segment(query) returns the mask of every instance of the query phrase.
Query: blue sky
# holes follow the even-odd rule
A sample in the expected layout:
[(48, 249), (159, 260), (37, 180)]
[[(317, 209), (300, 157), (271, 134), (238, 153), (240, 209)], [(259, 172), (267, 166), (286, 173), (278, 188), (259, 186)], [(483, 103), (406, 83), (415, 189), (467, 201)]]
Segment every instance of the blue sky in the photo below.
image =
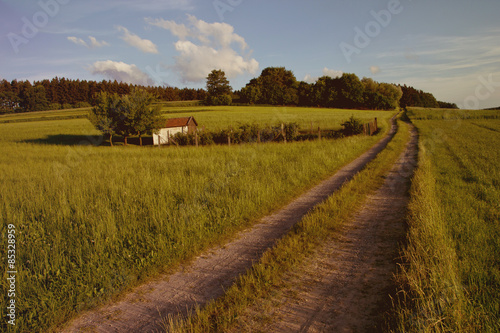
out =
[(145, 0), (141, 1), (123, 0), (42, 0), (38, 1), (0, 0), (0, 78), (39, 80), (56, 76), (91, 80), (116, 79), (139, 84), (165, 84), (181, 87), (204, 87), (206, 75), (214, 68), (223, 68), (234, 88), (239, 89), (268, 66), (284, 66), (293, 72), (299, 80), (313, 81), (323, 75), (335, 76), (343, 72), (354, 73), (361, 77), (371, 77), (379, 82), (404, 83), (432, 93), (440, 100), (452, 102), (466, 108), (483, 108), (500, 106), (500, 0), (339, 0), (335, 1), (325, 0)]

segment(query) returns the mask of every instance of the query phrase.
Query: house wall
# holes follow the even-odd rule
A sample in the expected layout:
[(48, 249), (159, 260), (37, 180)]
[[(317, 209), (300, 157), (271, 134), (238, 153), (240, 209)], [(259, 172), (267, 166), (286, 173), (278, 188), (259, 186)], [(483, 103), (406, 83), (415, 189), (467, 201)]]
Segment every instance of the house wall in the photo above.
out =
[(165, 144), (169, 143), (169, 137), (174, 135), (178, 133), (188, 133), (188, 126), (183, 126), (185, 127), (165, 128), (161, 129), (158, 134), (153, 134), (153, 143), (154, 145)]

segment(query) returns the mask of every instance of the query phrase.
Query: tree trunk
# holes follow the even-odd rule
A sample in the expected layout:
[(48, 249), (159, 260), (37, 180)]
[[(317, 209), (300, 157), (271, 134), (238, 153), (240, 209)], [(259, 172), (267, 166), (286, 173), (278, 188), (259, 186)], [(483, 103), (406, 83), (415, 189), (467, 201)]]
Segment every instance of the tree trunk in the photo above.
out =
[(125, 146), (129, 143), (127, 141), (128, 137), (126, 136), (124, 136), (124, 144)]
[(112, 140), (113, 134), (109, 134), (109, 138), (110, 146), (113, 146), (113, 144)]
[(139, 134), (140, 146), (142, 147), (143, 146), (142, 137), (140, 133)]

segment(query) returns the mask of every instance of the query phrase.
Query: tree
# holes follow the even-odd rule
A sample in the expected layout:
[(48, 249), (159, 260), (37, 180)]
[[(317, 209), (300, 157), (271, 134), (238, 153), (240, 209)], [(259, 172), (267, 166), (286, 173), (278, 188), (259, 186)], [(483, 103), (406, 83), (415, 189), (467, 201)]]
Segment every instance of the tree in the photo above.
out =
[(116, 131), (120, 117), (120, 97), (116, 94), (112, 95), (106, 92), (100, 92), (95, 98), (95, 105), (89, 113), (89, 119), (96, 129), (102, 132), (103, 134), (108, 136), (111, 146), (113, 146), (112, 138)]
[(14, 94), (16, 93), (9, 91), (5, 91), (7, 92), (0, 92), (0, 112), (14, 112), (18, 106), (19, 104), (19, 98)]
[(252, 79), (246, 86), (241, 89), (241, 98), (244, 103), (254, 104), (258, 104), (261, 100), (262, 98), (261, 86), (258, 80), (256, 79)]
[(130, 127), (130, 133), (139, 135), (140, 144), (142, 147), (142, 135), (147, 134), (152, 134), (152, 132), (160, 128), (163, 119), (161, 116), (161, 105), (154, 106), (152, 105), (155, 99), (153, 95), (142, 89), (134, 88), (130, 95), (123, 96), (122, 99), (123, 111), (124, 109), (127, 116), (128, 123)]
[(20, 104), (21, 108), (28, 112), (33, 111), (40, 111), (47, 110), (49, 105), (49, 101), (47, 100), (45, 87), (41, 85), (38, 85), (34, 87), (30, 85), (26, 85), (25, 88), (21, 94), (20, 99)]
[(352, 74), (345, 73), (339, 78), (333, 80), (338, 80), (339, 91), (338, 98), (336, 101), (336, 107), (351, 109), (352, 108), (356, 108), (362, 106), (363, 102), (364, 86), (356, 75)]
[(112, 140), (113, 135), (116, 134), (123, 136), (125, 146), (129, 136), (138, 135), (142, 147), (142, 136), (145, 134), (150, 134), (159, 128), (162, 121), (160, 106), (154, 106), (153, 103), (155, 99), (153, 95), (142, 89), (134, 88), (130, 95), (120, 96), (116, 93), (112, 95), (106, 92), (102, 92), (97, 95), (95, 99), (95, 105), (91, 110), (89, 114), (89, 119), (96, 128), (104, 134), (109, 136), (110, 144), (113, 145)]
[(232, 101), (231, 93), (232, 89), (229, 82), (226, 78), (225, 73), (221, 70), (213, 70), (208, 76), (206, 85), (208, 94), (206, 100), (206, 104), (211, 105), (230, 105)]
[(293, 72), (288, 70), (284, 67), (269, 67), (264, 69), (257, 81), (260, 84), (262, 97), (260, 103), (264, 104), (279, 105), (283, 105), (298, 104), (299, 101), (297, 92), (298, 84)]

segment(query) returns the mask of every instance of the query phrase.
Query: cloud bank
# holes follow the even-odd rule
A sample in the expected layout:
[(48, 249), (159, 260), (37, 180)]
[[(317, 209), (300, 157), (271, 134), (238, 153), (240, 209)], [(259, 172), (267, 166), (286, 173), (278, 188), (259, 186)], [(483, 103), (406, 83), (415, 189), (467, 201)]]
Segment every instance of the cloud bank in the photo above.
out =
[(123, 62), (117, 62), (109, 60), (105, 61), (98, 61), (90, 66), (89, 70), (93, 75), (99, 74), (109, 79), (132, 84), (149, 86), (154, 84), (154, 82), (149, 75), (141, 71), (136, 65), (132, 64), (127, 64)]
[(234, 27), (226, 23), (208, 23), (188, 14), (188, 23), (186, 24), (169, 21), (162, 19), (155, 19), (149, 18), (145, 20), (148, 24), (168, 30), (171, 34), (179, 39), (174, 45), (179, 55), (175, 57), (174, 71), (180, 75), (182, 82), (202, 82), (213, 69), (222, 69), (226, 74), (229, 79), (246, 73), (255, 74), (259, 68), (259, 64), (255, 59), (251, 58), (251, 52), (247, 52), (248, 46), (244, 38), (234, 32)]

